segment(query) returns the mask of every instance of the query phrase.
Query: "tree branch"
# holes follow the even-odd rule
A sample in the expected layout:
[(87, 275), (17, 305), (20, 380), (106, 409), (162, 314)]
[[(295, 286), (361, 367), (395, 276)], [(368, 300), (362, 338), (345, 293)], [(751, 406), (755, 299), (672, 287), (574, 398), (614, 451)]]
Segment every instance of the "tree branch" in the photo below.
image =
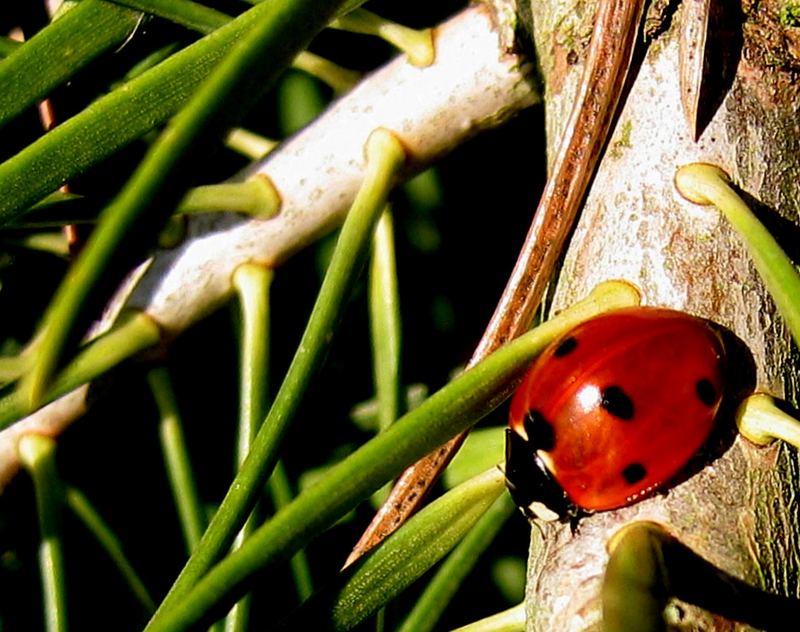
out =
[[(434, 29), (436, 59), (432, 65), (418, 69), (401, 56), (363, 80), (355, 89), (331, 106), (318, 120), (274, 151), (268, 158), (240, 174), (241, 179), (258, 174), (271, 180), (281, 197), (281, 212), (271, 220), (252, 220), (229, 214), (189, 217), (186, 240), (174, 249), (160, 250), (131, 274), (112, 300), (92, 334), (107, 330), (122, 308), (134, 308), (145, 312), (172, 338), (231, 297), (233, 271), (244, 262), (257, 262), (275, 268), (294, 253), (341, 223), (362, 180), (364, 167), (363, 147), (369, 133), (379, 126), (392, 131), (401, 139), (409, 155), (406, 177), (421, 170), (480, 131), (497, 126), (540, 100), (530, 79), (531, 65), (503, 44), (512, 38), (495, 21), (492, 9), (480, 4), (469, 8)], [(57, 434), (85, 411), (88, 388), (84, 387), (31, 415), (25, 422), (28, 430)], [(0, 490), (18, 469), (15, 450), (18, 423), (0, 435)]]

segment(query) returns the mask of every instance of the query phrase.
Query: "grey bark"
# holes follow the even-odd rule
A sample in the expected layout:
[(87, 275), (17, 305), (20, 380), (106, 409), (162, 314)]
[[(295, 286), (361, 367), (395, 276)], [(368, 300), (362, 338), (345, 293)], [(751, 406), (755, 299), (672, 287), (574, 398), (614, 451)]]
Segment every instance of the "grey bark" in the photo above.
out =
[[(778, 29), (773, 16), (744, 14), (733, 15), (731, 32), (718, 32), (713, 46), (726, 47), (733, 82), (721, 88), (722, 102), (697, 142), (693, 141), (682, 112), (679, 86), (678, 41), (684, 7), (680, 7), (665, 32), (651, 42), (628, 93), (561, 270), (552, 309), (557, 309), (585, 295), (599, 280), (627, 278), (641, 289), (647, 304), (668, 306), (714, 320), (731, 329), (752, 351), (758, 389), (794, 400), (798, 391), (797, 367), (789, 336), (737, 235), (716, 211), (691, 205), (680, 197), (672, 184), (676, 168), (694, 161), (712, 162), (725, 169), (742, 190), (796, 227), (800, 194), (800, 137), (797, 120), (799, 98), (790, 61), (777, 66), (766, 63), (768, 41), (754, 24), (770, 23)], [(599, 589), (607, 557), (605, 543), (625, 522), (650, 519), (662, 524), (694, 550), (727, 572), (772, 592), (798, 597), (798, 552), (800, 524), (796, 491), (800, 466), (795, 449), (779, 445), (759, 449), (739, 437), (725, 453), (668, 493), (617, 511), (598, 514), (584, 520), (573, 537), (568, 526), (550, 525), (532, 529), (527, 600), (528, 630), (570, 632), (598, 629), (601, 616)], [(546, 92), (546, 111), (550, 154), (555, 154), (579, 79), (597, 0), (548, 0), (525, 5)], [(667, 609), (668, 620), (679, 629), (706, 630), (753, 629), (724, 622), (699, 610), (677, 604)], [(741, 373), (746, 367), (734, 364), (732, 373)]]

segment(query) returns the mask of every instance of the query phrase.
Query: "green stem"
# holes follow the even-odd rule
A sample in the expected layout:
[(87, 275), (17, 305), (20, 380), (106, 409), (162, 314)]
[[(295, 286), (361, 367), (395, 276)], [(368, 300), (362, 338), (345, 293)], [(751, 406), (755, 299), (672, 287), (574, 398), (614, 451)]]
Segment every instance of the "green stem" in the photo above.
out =
[(80, 69), (104, 52), (121, 44), (136, 27), (142, 17), (140, 13), (99, 0), (83, 0), (22, 45), (15, 48), (0, 66), (0, 126), (4, 125), (45, 96), (53, 89), (66, 81)]
[[(272, 271), (263, 266), (255, 264), (245, 264), (236, 269), (233, 276), (233, 284), (238, 294), (242, 317), (240, 349), (240, 405), (236, 462), (237, 470), (245, 460), (267, 409), (270, 316), (269, 305), (269, 291), (273, 276)], [(246, 595), (235, 604), (225, 618), (225, 632), (244, 632), (249, 627), (250, 607), (250, 595)], [(255, 529), (258, 520), (256, 507), (237, 535), (231, 550), (237, 550)]]
[(695, 163), (679, 168), (675, 178), (675, 184), (681, 194), (696, 204), (713, 204), (721, 211), (743, 239), (755, 266), (797, 344), (800, 345), (800, 274), (776, 241), (731, 187), (727, 175), (719, 168), (709, 164)]
[(69, 246), (66, 237), (62, 231), (56, 232), (39, 232), (25, 235), (19, 239), (4, 239), (3, 241), (7, 244), (21, 248), (25, 248), (51, 254), (66, 259), (69, 255)]
[[(203, 34), (208, 34), (230, 22), (232, 18), (224, 13), (188, 0), (113, 0), (116, 2), (167, 19), (187, 28)], [(295, 58), (292, 65), (325, 82), (337, 93), (345, 92), (355, 84), (360, 77), (360, 73), (345, 69), (330, 61), (303, 50)]]
[(387, 207), (376, 227), (369, 272), (369, 294), (370, 328), (373, 356), (373, 377), (378, 405), (378, 429), (383, 430), (396, 420), (400, 413), (401, 389), (400, 369), (401, 353), (401, 328), (393, 227), (391, 211)]
[[(426, 507), (377, 547), (364, 559), (341, 573), (331, 585), (313, 597), (278, 627), (281, 631), (318, 629), (349, 630), (398, 595), (448, 553), (467, 534), (473, 531), (505, 489), (503, 473), (497, 468), (492, 468), (449, 492)], [(424, 626), (413, 630), (428, 630)]]
[(169, 374), (165, 367), (158, 367), (148, 371), (147, 380), (160, 415), (159, 432), (160, 440), (168, 477), (176, 506), (187, 551), (190, 555), (199, 542), (206, 525), (205, 513), (198, 493), (179, 413)]
[(603, 632), (659, 632), (666, 629), (663, 617), (663, 609), (672, 597), (697, 605), (724, 618), (745, 623), (760, 629), (775, 630), (792, 628), (800, 618), (800, 601), (767, 593), (736, 578), (715, 567), (669, 534), (659, 524), (648, 522), (635, 522), (615, 533), (608, 545), (610, 554), (604, 577), (601, 595), (603, 606)]
[[(253, 29), (254, 25), (277, 8), (286, 6), (285, 2), (270, 3), (250, 10), (93, 103), (81, 112), (62, 123), (0, 166), (0, 224), (5, 224), (21, 214), (30, 206), (65, 182), (111, 155), (134, 140), (166, 121), (182, 106), (225, 55)], [(265, 67), (280, 66), (280, 58), (291, 57), (292, 51), (284, 49), (266, 65), (263, 56), (258, 61)], [(304, 28), (286, 28), (286, 37), (311, 34)], [(325, 17), (312, 9), (307, 15), (320, 16), (320, 23)]]
[(161, 47), (150, 53), (130, 67), (120, 80), (109, 85), (112, 91), (124, 85), (128, 82), (142, 75), (162, 63), (179, 50), (180, 46), (177, 42), (172, 42)]
[(442, 476), (442, 484), (449, 489), (493, 465), (503, 461), (505, 456), (505, 427), (499, 426), (490, 426), (471, 430), (464, 443), (446, 469)]
[(800, 421), (777, 406), (773, 398), (763, 393), (757, 393), (748, 397), (739, 405), (736, 415), (736, 422), (741, 434), (750, 441), (761, 446), (770, 445), (776, 438), (784, 441), (800, 450)]
[(344, 68), (326, 59), (307, 51), (303, 51), (294, 60), (293, 67), (303, 71), (319, 79), (332, 88), (337, 95), (344, 93), (351, 89), (361, 79), (361, 73)]
[[(286, 470), (281, 461), (278, 461), (268, 482), (270, 495), (277, 512), (290, 504), (294, 497)], [(290, 559), (290, 566), (299, 600), (304, 602), (313, 592), (313, 586), (310, 568), (305, 551), (300, 550)]]
[(200, 545), (184, 568), (150, 624), (153, 629), (158, 629), (161, 616), (170, 616), (176, 603), (225, 552), (249, 513), (266, 478), (274, 467), (281, 441), (311, 379), (319, 367), (323, 353), (328, 347), (332, 332), (343, 310), (345, 298), (362, 263), (367, 244), (398, 170), (402, 166), (405, 156), (399, 141), (386, 131), (378, 129), (367, 141), (367, 163), (364, 181), (341, 230), (334, 254), (303, 337), (273, 404), (251, 448), (249, 455), (211, 522)]
[[(122, 315), (109, 331), (88, 344), (62, 372), (44, 398), (44, 402), (49, 402), (96, 378), (137, 353), (158, 343), (161, 338), (160, 329), (150, 317), (140, 312), (132, 312)], [(0, 430), (22, 417), (27, 411), (16, 390), (0, 398)]]
[(507, 493), (496, 500), (493, 505), (446, 559), (431, 580), (398, 631), (399, 632), (427, 632), (433, 629), (462, 583), (474, 567), (480, 556), (493, 541), (508, 518), (516, 511), (516, 507)]
[[(395, 257), (393, 221), (390, 208), (388, 205), (376, 227), (369, 269), (369, 296), (370, 334), (372, 350), (373, 380), (376, 394), (375, 401), (377, 405), (377, 431), (383, 431), (401, 415), (402, 382), (401, 377), (401, 328), (399, 298)], [(373, 504), (378, 508), (389, 494), (391, 482), (373, 495)]]
[(0, 357), (0, 384), (4, 384), (12, 382), (20, 378), (30, 367), (30, 354), (24, 352), (14, 356), (6, 356)]
[(26, 434), (19, 439), (18, 450), (20, 461), (32, 477), (35, 488), (40, 529), (39, 560), (43, 586), (45, 618), (47, 632), (66, 632), (67, 628), (66, 584), (64, 566), (63, 546), (61, 534), (61, 518), (63, 498), (63, 492), (56, 468), (55, 458), (56, 444), (52, 438), (34, 434)]
[[(588, 297), (537, 328), (499, 349), (482, 362), (458, 376), (455, 380), (328, 471), (325, 478), (302, 492), (294, 501), (257, 530), (242, 547), (210, 570), (211, 565), (225, 549), (230, 540), (217, 534), (214, 523), (221, 519), (222, 507), (215, 517), (203, 540), (214, 538), (215, 548), (201, 557), (197, 550), (148, 628), (152, 632), (180, 630), (209, 615), (208, 610), (224, 599), (236, 598), (245, 588), (247, 580), (256, 573), (290, 557), (313, 537), (329, 527), (384, 483), (396, 476), (406, 467), (476, 422), (504, 400), (509, 382), (523, 372), (534, 356), (559, 335), (600, 312), (637, 304), (639, 294), (627, 283), (609, 282), (601, 285)], [(229, 498), (240, 489), (241, 475), (260, 454), (259, 444), (281, 397), (280, 393), (243, 469), (229, 493)]]
[(331, 26), (353, 32), (377, 36), (382, 38), (404, 52), (414, 65), (422, 67), (432, 64), (435, 58), (435, 51), (431, 29), (413, 29), (393, 22), (364, 9), (357, 8), (349, 13), (338, 18)]
[(6, 37), (2, 36), (0, 39), (0, 57), (5, 58), (12, 54), (15, 51), (22, 45), (22, 42)]
[(146, 587), (125, 554), (119, 539), (82, 492), (73, 487), (68, 487), (65, 494), (67, 504), (71, 510), (90, 532), (109, 556), (136, 598), (147, 612), (152, 612), (155, 608), (155, 604)]
[(186, 155), (207, 150), (213, 139), (242, 116), (292, 59), (329, 20), (342, 0), (275, 0), (250, 9), (257, 14), (253, 29), (220, 64), (187, 105), (171, 122), (157, 140), (116, 199), (103, 211), (98, 225), (58, 290), (44, 318), (42, 338), (32, 369), (20, 383), (21, 391), (31, 409), (40, 404), (82, 306), (113, 258), (119, 255), (120, 243), (125, 239), (140, 249), (153, 242), (183, 193), (191, 175), (184, 165)]
[(524, 632), (526, 629), (526, 623), (525, 602), (504, 611), (456, 629), (452, 632)]
[(122, 5), (166, 19), (192, 30), (207, 34), (228, 23), (231, 19), (228, 15), (204, 5), (188, 0), (111, 0), (117, 4)]
[(243, 128), (235, 128), (228, 132), (225, 140), (226, 146), (253, 161), (262, 159), (277, 146), (277, 142), (266, 138), (260, 135)]
[(245, 461), (268, 408), (268, 384), (270, 312), (269, 305), (269, 293), (274, 273), (266, 267), (256, 264), (244, 264), (234, 272), (233, 283), (238, 295), (242, 314), (242, 335), (240, 347), (240, 408), (236, 462), (238, 467)]
[(268, 219), (276, 214), (280, 205), (280, 197), (269, 179), (263, 175), (257, 174), (242, 182), (234, 182), (200, 186), (190, 189), (181, 201), (176, 212), (185, 214), (215, 212), (231, 212), (242, 213), (258, 219)]

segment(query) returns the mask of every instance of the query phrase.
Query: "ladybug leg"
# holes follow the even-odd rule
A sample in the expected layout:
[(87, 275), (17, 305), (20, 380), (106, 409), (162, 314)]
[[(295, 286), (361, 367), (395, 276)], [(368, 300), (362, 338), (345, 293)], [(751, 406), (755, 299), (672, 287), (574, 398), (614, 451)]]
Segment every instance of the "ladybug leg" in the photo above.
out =
[(576, 507), (576, 511), (573, 512), (567, 517), (569, 524), (572, 537), (578, 535), (579, 529), (580, 521), (591, 514), (588, 512)]
[(569, 524), (572, 537), (578, 535), (580, 518), (576, 516), (569, 518)]

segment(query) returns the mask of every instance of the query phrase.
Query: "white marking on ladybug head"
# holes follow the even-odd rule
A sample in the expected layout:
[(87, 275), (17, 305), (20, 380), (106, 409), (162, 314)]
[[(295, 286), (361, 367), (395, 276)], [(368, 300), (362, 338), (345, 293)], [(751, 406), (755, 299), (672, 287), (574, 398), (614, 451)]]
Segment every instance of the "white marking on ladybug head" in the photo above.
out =
[(542, 521), (551, 522), (559, 520), (560, 516), (554, 511), (541, 502), (535, 501), (528, 506), (528, 511)]

